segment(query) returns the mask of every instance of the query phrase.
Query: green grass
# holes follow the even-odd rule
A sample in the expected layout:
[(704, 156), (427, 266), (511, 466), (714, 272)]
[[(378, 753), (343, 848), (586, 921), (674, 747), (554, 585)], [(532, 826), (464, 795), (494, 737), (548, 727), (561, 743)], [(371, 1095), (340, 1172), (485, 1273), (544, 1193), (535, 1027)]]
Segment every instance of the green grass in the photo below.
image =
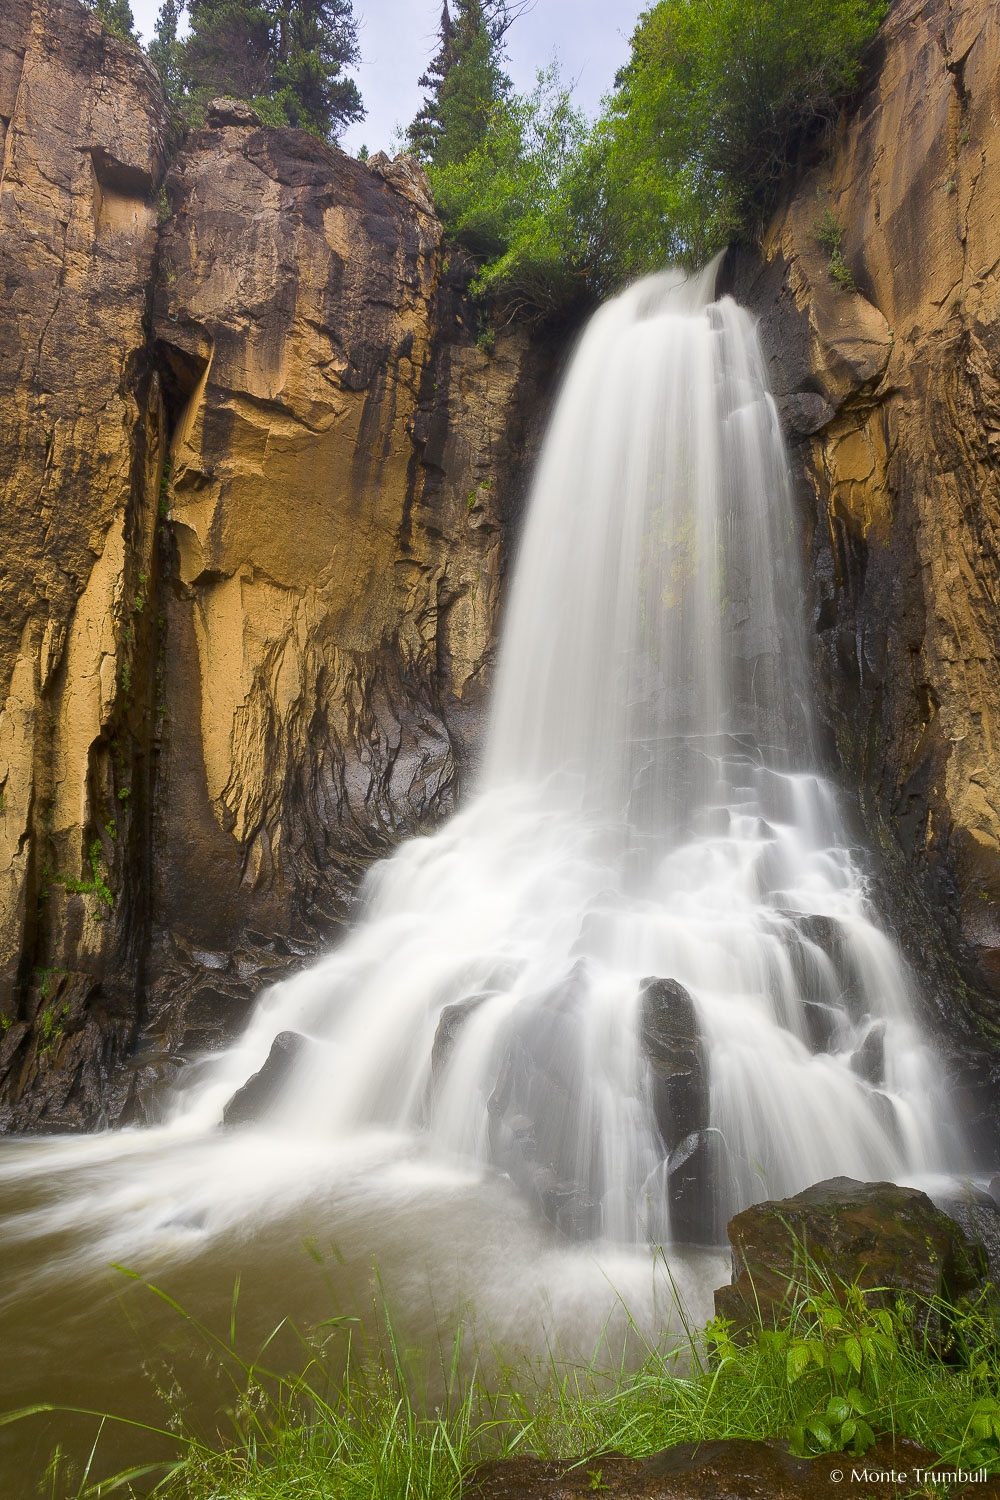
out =
[[(57, 1500), (148, 1494), (179, 1500), (459, 1500), (463, 1479), (481, 1459), (519, 1453), (581, 1462), (588, 1473), (608, 1450), (640, 1457), (679, 1442), (720, 1438), (779, 1438), (801, 1454), (862, 1453), (880, 1436), (906, 1437), (921, 1443), (946, 1464), (1000, 1471), (1000, 1344), (997, 1303), (992, 1291), (975, 1306), (870, 1306), (858, 1288), (815, 1283), (796, 1287), (787, 1327), (754, 1327), (737, 1343), (731, 1326), (717, 1320), (702, 1330), (687, 1329), (679, 1344), (651, 1347), (630, 1324), (631, 1337), (640, 1344), (638, 1364), (614, 1358), (606, 1335), (590, 1361), (575, 1364), (556, 1357), (509, 1367), (487, 1350), (482, 1367), (470, 1369), (460, 1330), (440, 1356), (433, 1397), (400, 1345), (383, 1301), (378, 1330), (366, 1337), (354, 1319), (333, 1318), (296, 1336), (303, 1354), (301, 1373), (289, 1377), (269, 1368), (268, 1351), (284, 1324), (278, 1326), (251, 1360), (237, 1353), (237, 1282), (228, 1332), (221, 1336), (191, 1317), (163, 1291), (148, 1284), (150, 1292), (182, 1319), (229, 1389), (223, 1407), (230, 1434), (222, 1447), (191, 1425), (182, 1395), (169, 1378), (160, 1386), (170, 1412), (162, 1427), (141, 1429), (171, 1441), (176, 1457), (157, 1466), (143, 1466), (102, 1481), (91, 1478), (108, 1416), (95, 1413), (95, 1444), (87, 1462), (70, 1463), (57, 1453), (43, 1493)], [(919, 1330), (928, 1325), (946, 1331), (936, 1349)], [(55, 1408), (38, 1406), (0, 1418), (1, 1424)]]

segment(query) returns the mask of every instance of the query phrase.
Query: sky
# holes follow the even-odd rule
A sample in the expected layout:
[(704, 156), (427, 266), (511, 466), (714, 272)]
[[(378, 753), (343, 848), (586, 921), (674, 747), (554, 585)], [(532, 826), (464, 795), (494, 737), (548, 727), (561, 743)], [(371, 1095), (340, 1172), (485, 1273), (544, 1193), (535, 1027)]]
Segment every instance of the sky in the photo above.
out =
[[(565, 82), (574, 81), (576, 103), (590, 114), (596, 113), (602, 95), (610, 88), (616, 70), (628, 57), (628, 41), (644, 0), (537, 0), (516, 22), (508, 34), (508, 71), (519, 91), (530, 89), (537, 70), (558, 55)], [(397, 125), (406, 128), (423, 99), (416, 82), (436, 50), (442, 0), (354, 0), (354, 12), (358, 22), (362, 61), (355, 74), (368, 112), (366, 119), (343, 134), (340, 145), (354, 154), (363, 143), (373, 152), (380, 149), (395, 154), (394, 132)], [(151, 37), (160, 0), (131, 0), (136, 27), (146, 41)]]

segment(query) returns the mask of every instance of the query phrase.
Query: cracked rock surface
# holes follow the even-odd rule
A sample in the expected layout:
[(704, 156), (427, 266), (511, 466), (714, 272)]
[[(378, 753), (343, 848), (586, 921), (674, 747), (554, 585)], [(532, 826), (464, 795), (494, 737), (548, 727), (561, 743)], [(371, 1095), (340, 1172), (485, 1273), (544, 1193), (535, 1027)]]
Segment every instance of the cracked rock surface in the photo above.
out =
[(298, 131), (263, 129), (253, 111), (216, 100), (204, 129), (177, 141), (155, 72), (138, 48), (109, 35), (76, 0), (9, 0), (0, 13), (0, 486), (4, 518), (0, 629), (0, 1128), (62, 1130), (129, 1116), (183, 1058), (231, 1036), (258, 992), (333, 938), (372, 859), (446, 815), (474, 763), (512, 529), (545, 407), (558, 340), (544, 348), (522, 331), (499, 334), (491, 357), (477, 347), (477, 314), (464, 293), (470, 272), (446, 253), (422, 168), (405, 158), (368, 167)]

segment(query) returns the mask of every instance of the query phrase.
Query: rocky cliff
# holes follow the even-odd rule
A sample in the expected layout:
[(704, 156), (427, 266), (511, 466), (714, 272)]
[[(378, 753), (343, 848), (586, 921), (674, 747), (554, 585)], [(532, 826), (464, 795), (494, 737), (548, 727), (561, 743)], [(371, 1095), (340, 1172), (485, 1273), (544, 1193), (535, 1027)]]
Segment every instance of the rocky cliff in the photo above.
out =
[(166, 1055), (214, 1043), (238, 1023), (261, 983), (284, 972), (336, 930), (371, 859), (445, 814), (474, 755), (509, 531), (550, 377), (550, 358), (521, 332), (502, 336), (487, 356), (418, 168), (408, 161), (359, 163), (297, 131), (264, 129), (246, 108), (220, 103), (201, 132), (176, 140), (155, 73), (137, 48), (108, 35), (75, 0), (12, 0), (0, 16), (0, 472), (5, 542), (0, 571), (0, 1125), (60, 1129), (121, 1117), (162, 1074)]
[(757, 310), (776, 392), (793, 448), (812, 550), (813, 610), (823, 708), (853, 779), (865, 792), (867, 822), (890, 857), (916, 878), (926, 916), (943, 922), (972, 982), (964, 997), (981, 1033), (995, 1030), (996, 1005), (976, 997), (977, 986), (1000, 994), (1000, 395), (1000, 141), (997, 129), (1000, 14), (990, 0), (896, 0), (868, 61), (867, 83), (797, 178), (766, 235), (763, 253), (733, 252), (725, 269), (726, 283)]

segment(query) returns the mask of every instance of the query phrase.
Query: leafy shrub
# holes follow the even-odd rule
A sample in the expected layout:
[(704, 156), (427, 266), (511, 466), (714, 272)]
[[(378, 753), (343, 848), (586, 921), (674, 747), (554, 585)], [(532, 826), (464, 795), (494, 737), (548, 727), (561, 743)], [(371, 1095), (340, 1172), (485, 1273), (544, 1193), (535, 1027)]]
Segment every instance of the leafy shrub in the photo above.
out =
[(632, 54), (594, 127), (586, 125), (553, 69), (541, 75), (533, 94), (502, 99), (492, 111), (484, 140), (463, 159), (430, 169), (437, 202), (448, 228), (481, 262), (475, 291), (501, 296), (512, 310), (547, 311), (584, 295), (603, 297), (638, 275), (673, 261), (699, 265), (733, 238), (756, 236), (773, 206), (777, 187), (807, 134), (833, 119), (839, 102), (859, 80), (862, 51), (885, 15), (887, 0), (662, 0), (641, 15), (632, 40)]

